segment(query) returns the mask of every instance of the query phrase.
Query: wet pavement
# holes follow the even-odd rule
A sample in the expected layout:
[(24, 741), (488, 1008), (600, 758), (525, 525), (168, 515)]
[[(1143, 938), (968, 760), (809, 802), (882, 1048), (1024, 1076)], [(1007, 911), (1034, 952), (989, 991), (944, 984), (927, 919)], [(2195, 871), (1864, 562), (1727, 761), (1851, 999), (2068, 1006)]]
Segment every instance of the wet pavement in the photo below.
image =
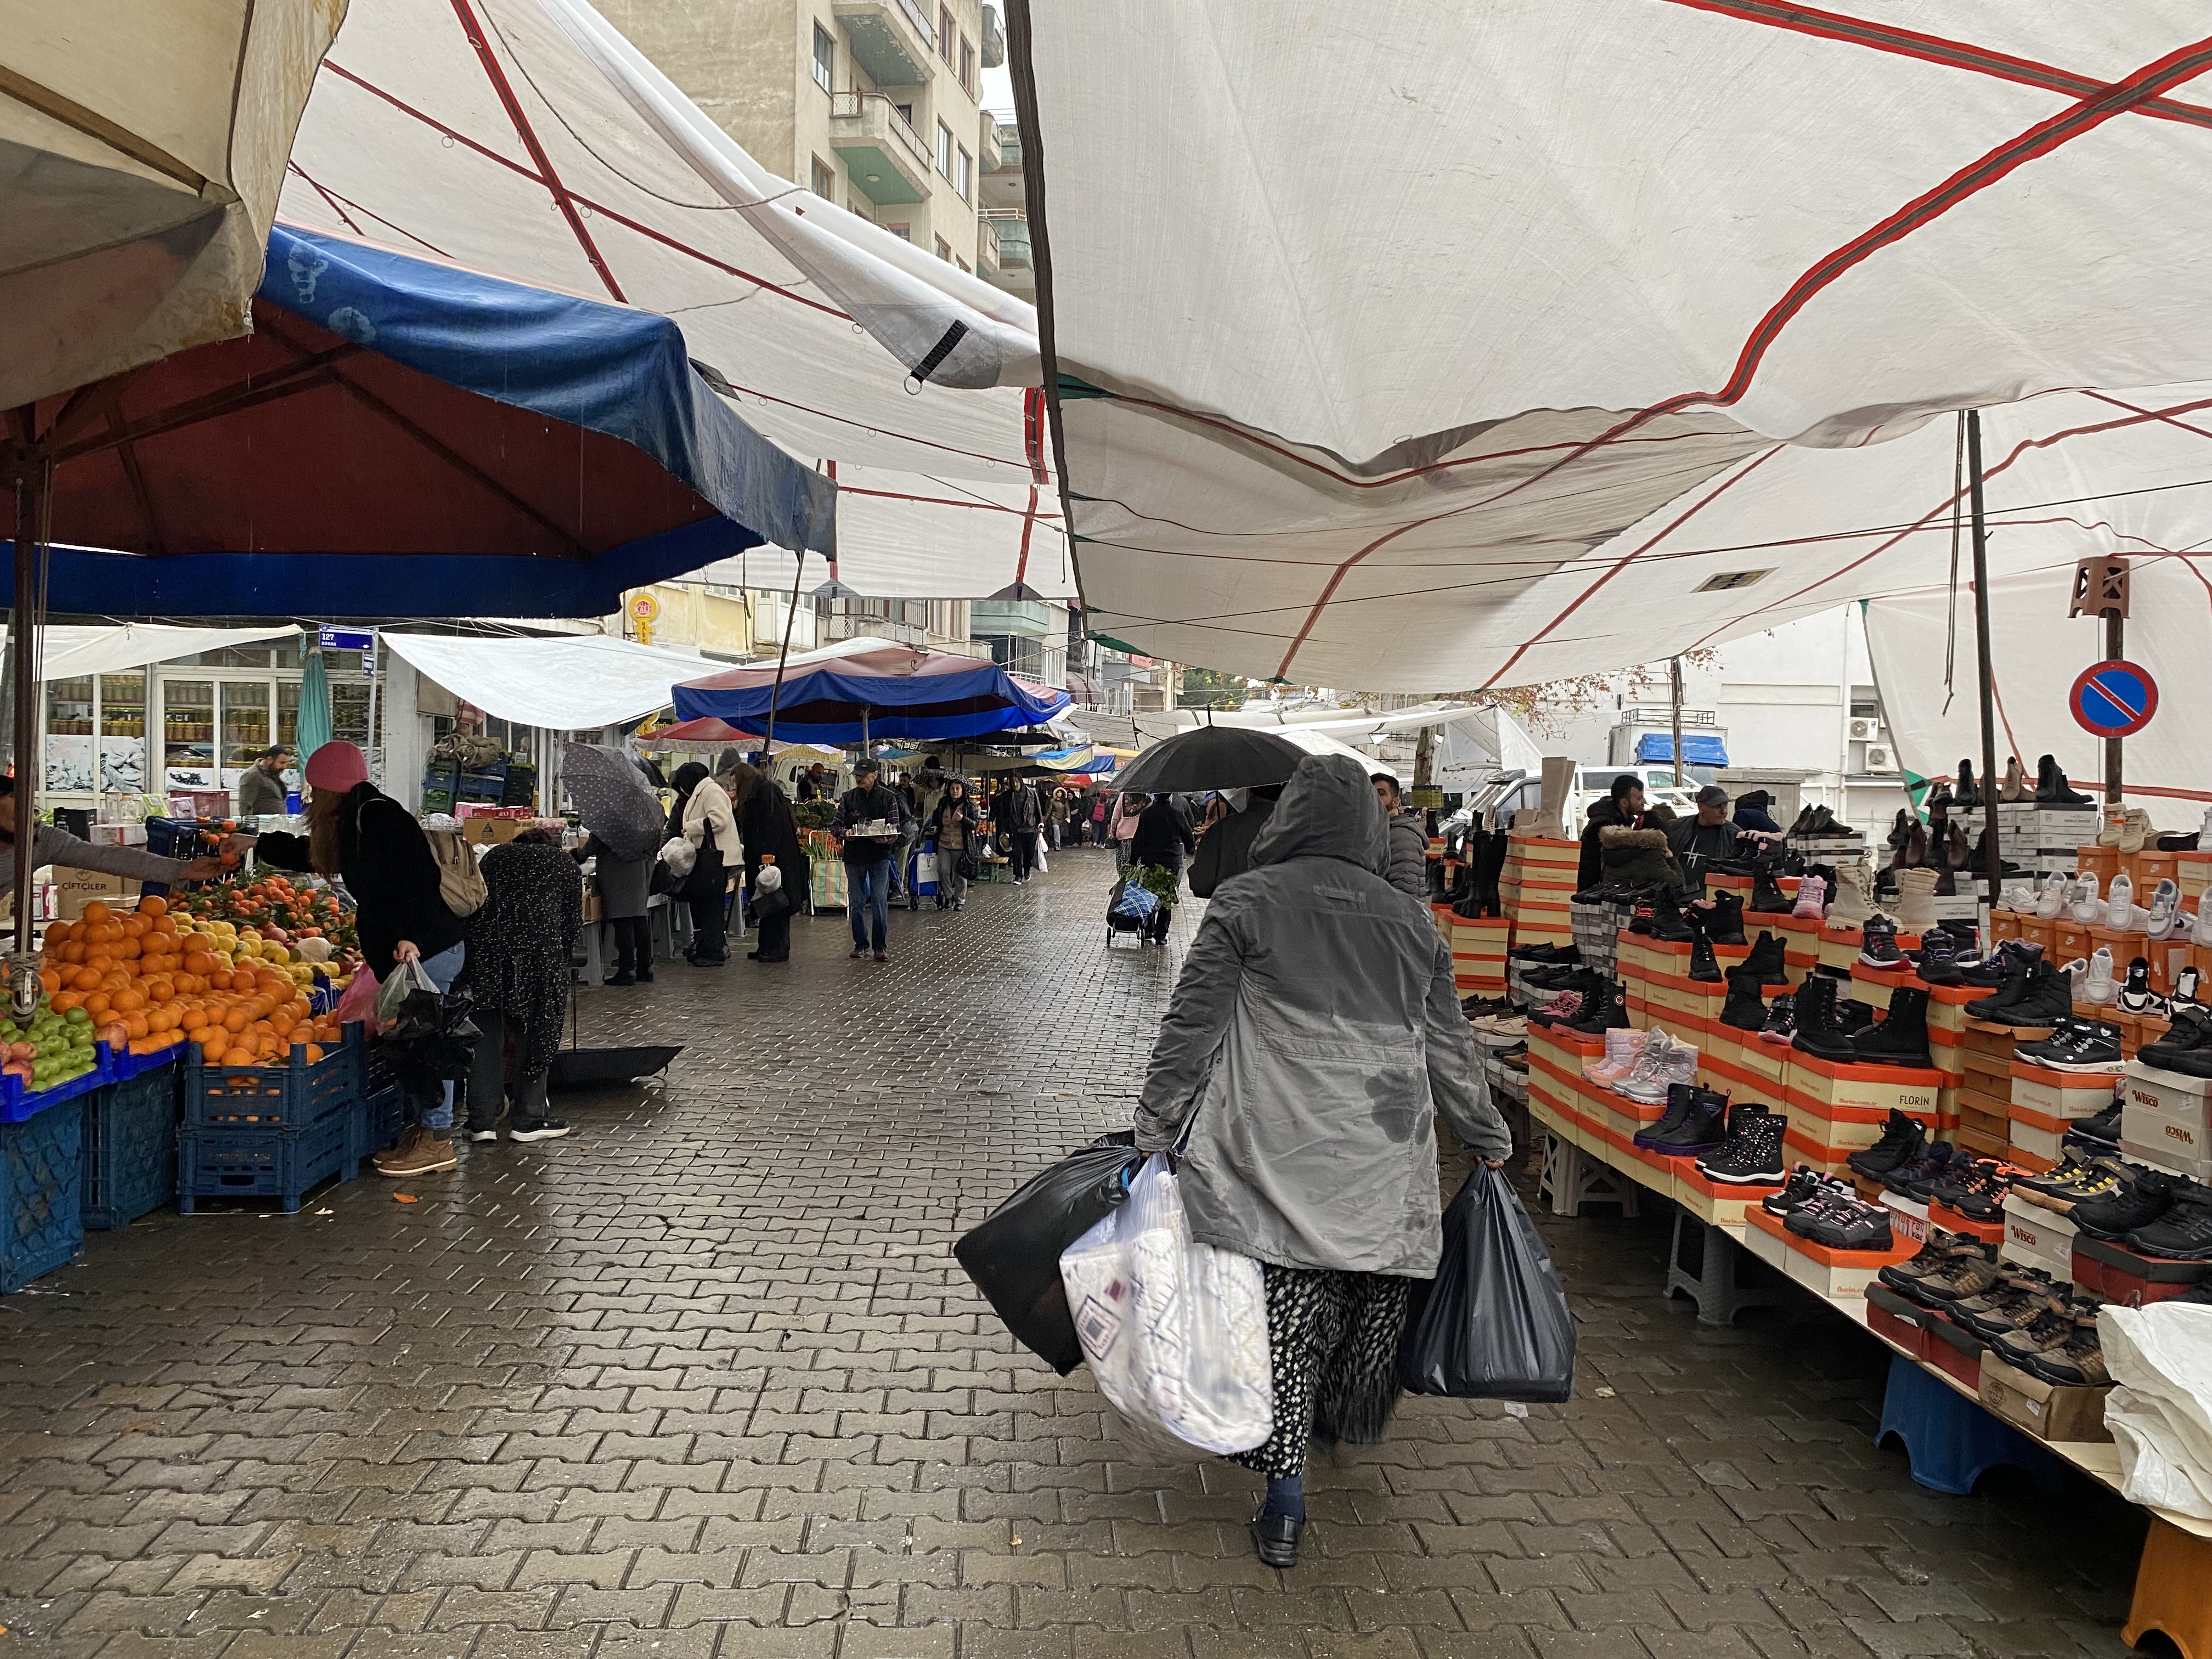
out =
[(1578, 1398), (1562, 1407), (1409, 1401), (1387, 1443), (1316, 1460), (1306, 1561), (1289, 1574), (1261, 1566), (1243, 1532), (1257, 1478), (1223, 1463), (1134, 1464), (1103, 1432), (1095, 1390), (1018, 1352), (950, 1260), (949, 1244), (1027, 1173), (1101, 1130), (1121, 1126), (1194, 919), (1187, 905), (1168, 951), (1105, 945), (1106, 854), (1069, 852), (1029, 887), (979, 886), (963, 915), (896, 915), (890, 965), (850, 962), (842, 918), (801, 919), (788, 966), (665, 967), (653, 987), (581, 992), (586, 1042), (684, 1042), (665, 1085), (565, 1098), (571, 1139), (470, 1149), (456, 1174), (331, 1188), (295, 1218), (159, 1213), (0, 1306), (0, 1652), (111, 1659), (486, 1659), (542, 1655), (569, 1659), (986, 1659), (1003, 1656), (1364, 1659), (2114, 1654), (2142, 1527), (2132, 1510), (2083, 1482), (2047, 1498), (2001, 1473), (1970, 1499), (1923, 1490), (1873, 1437), (1887, 1351), (1822, 1309), (1751, 1313), (1728, 1333), (1662, 1299), (1664, 1218), (1544, 1220), (1583, 1324)]

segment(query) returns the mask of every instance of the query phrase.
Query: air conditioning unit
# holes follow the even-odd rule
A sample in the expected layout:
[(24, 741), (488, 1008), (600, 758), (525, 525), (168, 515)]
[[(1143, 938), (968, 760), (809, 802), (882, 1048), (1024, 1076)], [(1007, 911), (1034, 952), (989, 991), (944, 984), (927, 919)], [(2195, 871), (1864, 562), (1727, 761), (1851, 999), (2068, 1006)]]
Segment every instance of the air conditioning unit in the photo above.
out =
[(1879, 738), (1881, 732), (1881, 723), (1878, 718), (1873, 717), (1851, 718), (1848, 722), (1848, 739), (1853, 741), (1872, 741)]
[(1869, 744), (1865, 750), (1865, 770), (1870, 774), (1896, 773), (1899, 769), (1894, 750), (1888, 745)]

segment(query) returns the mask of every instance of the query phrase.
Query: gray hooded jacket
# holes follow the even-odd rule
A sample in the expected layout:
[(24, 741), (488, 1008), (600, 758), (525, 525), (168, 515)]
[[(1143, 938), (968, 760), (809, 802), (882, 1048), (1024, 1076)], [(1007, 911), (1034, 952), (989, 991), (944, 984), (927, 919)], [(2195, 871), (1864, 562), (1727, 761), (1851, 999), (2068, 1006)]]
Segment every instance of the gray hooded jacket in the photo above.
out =
[(1201, 922), (1152, 1054), (1134, 1125), (1138, 1146), (1158, 1151), (1190, 1133), (1178, 1183), (1194, 1238), (1279, 1266), (1433, 1277), (1442, 1244), (1435, 1110), (1474, 1152), (1496, 1160), (1510, 1152), (1510, 1135), (1491, 1103), (1454, 983), (1449, 951), (1423, 905), (1387, 884), (1389, 848), (1384, 813), (1358, 761), (1345, 756), (1304, 757), (1253, 848), (1253, 869), (1221, 884)]

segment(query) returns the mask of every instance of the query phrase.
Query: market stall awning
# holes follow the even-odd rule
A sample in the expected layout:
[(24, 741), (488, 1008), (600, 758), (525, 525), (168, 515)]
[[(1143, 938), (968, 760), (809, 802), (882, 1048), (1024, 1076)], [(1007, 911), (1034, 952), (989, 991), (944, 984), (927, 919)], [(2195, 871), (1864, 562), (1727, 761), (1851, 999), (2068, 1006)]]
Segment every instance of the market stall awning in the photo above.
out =
[(853, 640), (787, 661), (780, 677), (776, 665), (741, 668), (672, 686), (673, 708), (682, 721), (712, 716), (749, 732), (763, 732), (773, 708), (778, 736), (796, 742), (843, 744), (884, 738), (928, 741), (1020, 729), (1046, 721), (1067, 707), (1066, 694), (1018, 680), (987, 659), (924, 652), (878, 639)]
[[(1853, 12), (1738, 0), (1506, 0), (1480, 7), (1310, 9), (1257, 0), (1113, 0), (1085, 7), (1017, 4), (1010, 39), (1033, 73), (1047, 214), (1032, 204), (1032, 240), (1048, 248), (1068, 489), (1091, 627), (1141, 652), (1258, 677), (1387, 689), (1519, 684), (1664, 657), (1692, 641), (1771, 625), (1752, 615), (1803, 586), (1770, 541), (1803, 542), (1801, 524), (1758, 535), (1739, 501), (1783, 471), (1832, 477), (1831, 527), (1864, 533), (1915, 522), (1951, 494), (1954, 409), (2007, 405), (2054, 387), (2166, 387), (2212, 377), (2201, 203), (2212, 52), (2199, 7), (1976, 7), (1905, 0)], [(1918, 437), (1942, 456), (1903, 488), (1885, 488), (1881, 452)], [(1816, 568), (1826, 604), (1871, 591), (1843, 558)], [(2100, 490), (2081, 473), (2039, 499), (2063, 503)], [(2170, 416), (2189, 398), (2153, 393), (2124, 400)]]
[(294, 636), (301, 630), (295, 625), (202, 629), (135, 623), (114, 626), (51, 625), (42, 630), (41, 675), (48, 682), (93, 675), (120, 672), (153, 664), (173, 661), (230, 646)]
[(0, 30), (0, 410), (54, 396), (179, 350), (244, 332), (288, 151), (324, 51), (345, 14), (345, 0), (203, 0), (186, 7), (10, 5)]
[(465, 637), (385, 631), (380, 636), (387, 647), (436, 684), (496, 718), (556, 731), (588, 731), (637, 719), (668, 705), (671, 676), (696, 672), (710, 665), (697, 656), (607, 636), (564, 635), (539, 638)]
[[(745, 421), (802, 461), (831, 460), (861, 505), (847, 533), (839, 579), (869, 595), (976, 599), (1010, 585), (1026, 557), (1032, 584), (1050, 593), (1073, 591), (1039, 417), (1019, 388), (1036, 380), (1034, 308), (946, 260), (763, 167), (582, 0), (377, 0), (349, 17), (302, 119), (282, 200), (285, 222), (423, 251), (530, 283), (615, 300), (674, 318), (708, 380)], [(921, 144), (885, 97), (839, 92), (832, 118), (892, 145)], [(757, 586), (788, 586), (789, 558), (758, 561)], [(629, 27), (678, 27), (632, 9)], [(810, 558), (806, 586), (827, 573)]]
[[(1726, 766), (1729, 763), (1723, 738), (1713, 734), (1684, 734), (1682, 762), (1686, 765)], [(1638, 738), (1636, 753), (1638, 763), (1671, 763), (1674, 758), (1673, 738), (1669, 733), (1645, 733)]]
[(826, 549), (834, 544), (834, 486), (751, 431), (692, 369), (676, 325), (647, 313), (484, 276), (422, 258), (279, 227), (272, 234), (253, 335), (173, 356), (46, 417), (44, 446), (54, 457), (51, 605), (55, 611), (161, 616), (606, 615), (625, 589), (690, 571), (768, 537)]

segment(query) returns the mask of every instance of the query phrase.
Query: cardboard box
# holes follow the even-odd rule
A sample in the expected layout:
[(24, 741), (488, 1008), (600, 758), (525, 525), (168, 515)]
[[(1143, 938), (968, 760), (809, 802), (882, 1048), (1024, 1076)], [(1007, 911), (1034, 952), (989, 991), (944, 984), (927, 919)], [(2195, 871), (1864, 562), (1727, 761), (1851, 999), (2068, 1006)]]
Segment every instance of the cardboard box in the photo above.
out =
[(1978, 1394), (1982, 1404), (1993, 1413), (2039, 1439), (2053, 1442), (2110, 1442), (2112, 1438), (2104, 1422), (2105, 1402), (2111, 1389), (2057, 1386), (1999, 1360), (1980, 1367)]
[(1940, 1316), (1877, 1283), (1869, 1285), (1866, 1294), (1869, 1328), (1917, 1360), (1929, 1359), (1932, 1341), (1931, 1323)]
[(2154, 1161), (2178, 1170), (2212, 1158), (2212, 1080), (2164, 1071), (2136, 1062), (2130, 1063), (2124, 1085), (2121, 1140), (2160, 1152)]
[(495, 845), (512, 842), (529, 823), (529, 820), (479, 816), (472, 816), (460, 820), (460, 830), (465, 841), (471, 844)]
[(2042, 1268), (2061, 1282), (2071, 1281), (2074, 1242), (2077, 1229), (2069, 1217), (2033, 1204), (2016, 1193), (2005, 1200), (2005, 1231), (2000, 1244), (2000, 1256), (2027, 1267)]
[(2077, 1232), (2074, 1240), (2070, 1276), (2080, 1288), (2119, 1305), (2138, 1307), (2184, 1293), (2197, 1284), (2212, 1277), (2212, 1263), (2188, 1262), (2148, 1258), (2121, 1243), (2094, 1238)]
[(1835, 1251), (1788, 1230), (1783, 1219), (1759, 1208), (1745, 1209), (1745, 1248), (1816, 1293), (1832, 1299), (1863, 1298), (1870, 1285), (1877, 1281), (1881, 1267), (1909, 1260), (1919, 1249), (1919, 1244), (1897, 1238), (1889, 1250)]
[(82, 917), (87, 904), (97, 900), (115, 906), (134, 906), (140, 890), (140, 884), (123, 877), (103, 872), (58, 866), (52, 867), (56, 913), (58, 919), (74, 921)]
[[(1929, 1360), (1933, 1364), (1968, 1388), (1978, 1391), (1988, 1346), (1971, 1332), (1944, 1318), (1937, 1318), (1929, 1324)], [(1993, 1359), (1988, 1363), (1992, 1369), (2002, 1363)]]
[(1909, 1240), (1917, 1247), (1925, 1243), (1929, 1229), (1927, 1202), (1885, 1189), (1878, 1200), (1892, 1212), (1891, 1223), (1893, 1234), (1900, 1240)]

